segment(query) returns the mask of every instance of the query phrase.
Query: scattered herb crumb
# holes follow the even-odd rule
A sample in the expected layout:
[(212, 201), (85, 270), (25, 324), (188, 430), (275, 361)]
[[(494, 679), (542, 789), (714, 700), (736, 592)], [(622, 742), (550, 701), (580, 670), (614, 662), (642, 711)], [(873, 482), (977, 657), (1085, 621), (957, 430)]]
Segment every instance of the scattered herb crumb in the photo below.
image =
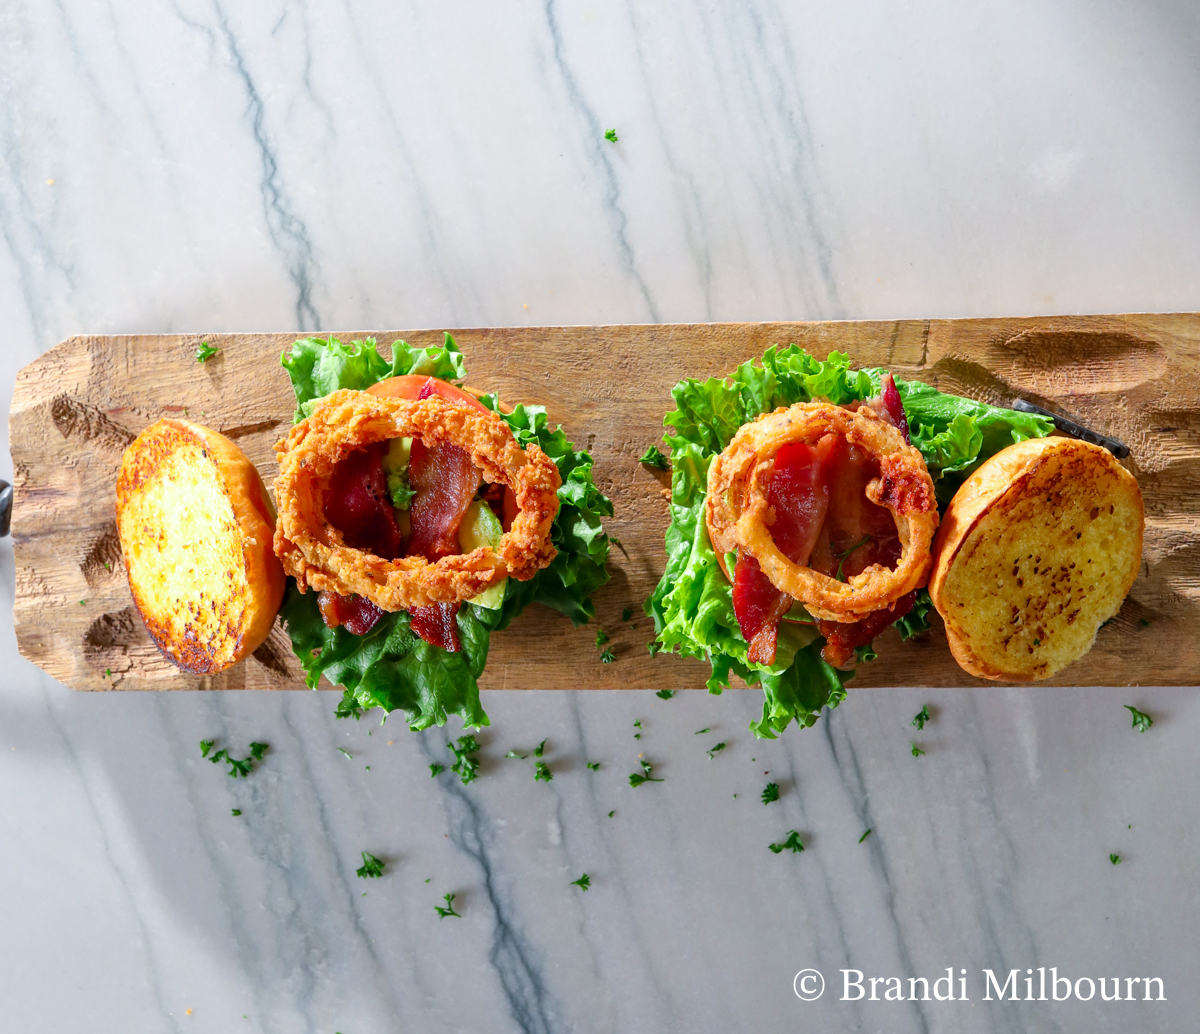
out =
[(438, 763), (431, 763), (429, 767), (431, 773), (431, 777), (435, 778), (440, 773), (445, 770), (445, 766)]
[(602, 629), (597, 629), (595, 640), (595, 644), (597, 648), (610, 641), (610, 638), (606, 632)]
[(528, 755), (520, 754), (515, 749), (508, 752), (503, 756), (507, 759), (527, 759)]
[(657, 653), (662, 649), (661, 644), (655, 641), (646, 644), (648, 651), (652, 657), (657, 655)]
[(923, 730), (925, 723), (931, 721), (927, 703), (922, 708), (920, 712), (915, 716), (910, 724), (916, 727), (920, 730)]
[(611, 128), (605, 131), (604, 138), (611, 143), (618, 143), (618, 136), (615, 128)]
[(1132, 705), (1124, 705), (1126, 709), (1130, 711), (1132, 715), (1132, 728), (1144, 733), (1153, 725), (1153, 719), (1147, 714), (1142, 712)]
[(621, 616), (621, 622), (628, 622), (633, 614), (633, 609), (627, 606), (622, 609)]
[(448, 742), (447, 747), (454, 753), (456, 760), (450, 770), (459, 775), (464, 786), (477, 778), (478, 760), (470, 756), (482, 749), (472, 734), (457, 738), (457, 745)]
[(780, 792), (778, 784), (774, 782), (770, 782), (765, 787), (761, 794), (761, 798), (763, 805), (778, 801), (780, 797)]
[(872, 828), (868, 828), (861, 836), (858, 841), (859, 844), (863, 843), (872, 832)]
[(202, 756), (206, 758), (215, 764), (224, 761), (229, 765), (228, 773), (232, 778), (247, 777), (254, 768), (256, 763), (263, 757), (268, 748), (266, 743), (253, 742), (249, 745), (250, 755), (243, 759), (237, 759), (231, 756), (225, 748), (209, 754), (215, 744), (215, 740), (202, 740), (200, 744)]
[(537, 757), (542, 757), (544, 753), (546, 743), (548, 738), (542, 741), (534, 751), (534, 755)]
[(615, 810), (608, 812), (608, 817), (612, 818), (615, 814)]
[(348, 759), (353, 759), (351, 754), (343, 748), (339, 747), (338, 746), (337, 750), (344, 754)]
[(801, 843), (799, 834), (795, 829), (788, 832), (786, 839), (782, 843), (772, 844), (768, 845), (770, 851), (776, 854), (778, 854), (785, 850), (790, 850), (794, 853), (801, 853), (804, 849), (803, 844)]
[(653, 766), (647, 761), (643, 759), (640, 763), (644, 773), (632, 773), (629, 778), (630, 787), (637, 787), (647, 782), (656, 781), (664, 781), (664, 779), (652, 777)]
[(211, 750), (215, 742), (214, 740), (200, 740), (200, 746), (202, 757), (207, 758), (210, 750)]
[(1114, 853), (1109, 855), (1109, 859), (1111, 864), (1115, 866), (1121, 864), (1121, 857), (1117, 854)]
[(924, 750), (918, 747), (915, 743), (911, 743), (911, 752), (913, 757), (915, 758), (926, 753)]
[(598, 771), (600, 768), (600, 762), (587, 762), (587, 768), (593, 771)]
[(232, 816), (236, 817), (242, 815), (242, 810), (234, 808), (236, 809), (232, 809)]
[(1149, 619), (1143, 618), (1138, 620), (1141, 627), (1146, 628), (1150, 626), (1151, 622)]
[(725, 749), (727, 745), (724, 741), (717, 743), (714, 747), (707, 752), (709, 760), (714, 759), (715, 755)]
[(709, 726), (697, 731), (693, 735), (698, 735), (705, 734), (711, 731)]
[(571, 881), (571, 885), (579, 886), (583, 892), (587, 892), (590, 887), (590, 876), (585, 872), (578, 880)]
[(670, 700), (675, 694), (674, 690), (663, 689), (656, 692), (656, 696), (664, 700)]
[(81, 599), (80, 601), (79, 599), (79, 605), (81, 606), (85, 606), (87, 601), (85, 599)]
[(362, 866), (356, 870), (356, 875), (360, 878), (378, 878), (382, 876), (385, 864), (382, 860), (364, 850), (361, 854), (363, 862)]
[(434, 906), (440, 918), (445, 918), (449, 916), (453, 916), (461, 918), (461, 914), (457, 913), (453, 908), (453, 904), (456, 894), (450, 893), (443, 896), (446, 903), (446, 907)]
[(111, 678), (112, 673), (110, 668), (106, 668), (105, 673), (105, 677)]
[(208, 342), (204, 340), (196, 350), (195, 355), (196, 361), (203, 364), (218, 353), (222, 349), (213, 346)]
[(1041, 642), (1040, 638), (1035, 637), (1033, 641), (1033, 646), (1040, 646)]
[(601, 662), (607, 664), (613, 663), (615, 656), (612, 649), (609, 648), (604, 650), (600, 657)]
[(665, 471), (669, 469), (669, 460), (656, 446), (652, 444), (639, 459), (639, 463)]
[(538, 761), (535, 766), (535, 773), (534, 777), (535, 781), (552, 781), (553, 775), (548, 768), (547, 764), (542, 761)]

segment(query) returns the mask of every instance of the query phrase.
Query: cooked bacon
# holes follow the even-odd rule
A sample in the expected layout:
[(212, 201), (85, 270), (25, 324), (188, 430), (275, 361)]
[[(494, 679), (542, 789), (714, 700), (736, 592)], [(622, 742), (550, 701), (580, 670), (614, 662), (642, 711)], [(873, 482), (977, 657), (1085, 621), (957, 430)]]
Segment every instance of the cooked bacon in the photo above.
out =
[(425, 444), (420, 438), (414, 438), (411, 446), (408, 476), (410, 485), (415, 492), (410, 511), (412, 533), (406, 548), (406, 555), (420, 555), (433, 562), (445, 556), (459, 554), (457, 534), (463, 515), (473, 499), (481, 481), (481, 472), (475, 467), (467, 450), (449, 443)]
[[(789, 442), (778, 450), (768, 492), (768, 500), (773, 511), (772, 536), (779, 548), (795, 563), (806, 563), (825, 521), (830, 497), (830, 488), (826, 474), (825, 457), (830, 449)], [(750, 645), (749, 660), (754, 663), (773, 664), (776, 648), (778, 622), (794, 602), (773, 586), (752, 556), (739, 552), (734, 578), (733, 598), (734, 610), (744, 637)]]
[(858, 622), (846, 623), (818, 621), (818, 630), (827, 640), (822, 652), (823, 659), (835, 667), (845, 667), (854, 656), (855, 648), (869, 643), (891, 624), (909, 612), (915, 604), (916, 590), (897, 600), (892, 608), (879, 610)]
[(900, 430), (905, 442), (911, 444), (908, 422), (903, 406), (893, 375), (889, 372), (883, 375), (881, 396), (883, 407), (894, 426)]
[(324, 623), (331, 629), (343, 626), (354, 635), (366, 635), (382, 617), (384, 612), (369, 600), (360, 596), (342, 596), (327, 589), (318, 593), (318, 604)]
[(401, 539), (388, 491), (382, 460), (388, 447), (386, 442), (378, 442), (352, 453), (340, 462), (332, 475), (324, 509), (325, 519), (342, 534), (346, 544), (353, 548), (368, 551), (385, 560), (394, 560), (400, 555)]
[(461, 646), (458, 634), (456, 618), (460, 606), (459, 602), (436, 604), (428, 607), (414, 608), (409, 611), (412, 629), (426, 642), (452, 653), (460, 650)]

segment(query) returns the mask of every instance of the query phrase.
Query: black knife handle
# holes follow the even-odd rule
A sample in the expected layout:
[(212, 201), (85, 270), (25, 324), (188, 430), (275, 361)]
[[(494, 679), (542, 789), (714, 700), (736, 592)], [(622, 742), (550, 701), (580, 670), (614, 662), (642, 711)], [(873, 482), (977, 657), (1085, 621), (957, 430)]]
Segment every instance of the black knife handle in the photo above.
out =
[(1130, 455), (1130, 448), (1119, 440), (1087, 428), (1072, 418), (1054, 413), (1020, 398), (1013, 400), (1012, 408), (1018, 411), (1042, 415), (1050, 418), (1058, 430), (1068, 435), (1105, 448), (1120, 460)]

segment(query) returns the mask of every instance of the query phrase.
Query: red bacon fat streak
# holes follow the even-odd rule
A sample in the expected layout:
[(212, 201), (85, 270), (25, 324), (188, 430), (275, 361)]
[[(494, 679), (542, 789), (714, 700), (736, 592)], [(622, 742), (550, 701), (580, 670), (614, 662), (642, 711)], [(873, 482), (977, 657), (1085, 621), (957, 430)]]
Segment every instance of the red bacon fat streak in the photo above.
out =
[[(458, 532), (463, 516), (479, 488), (483, 477), (466, 450), (449, 443), (425, 444), (419, 437), (412, 442), (408, 472), (409, 485), (415, 492), (409, 513), (411, 528), (407, 541), (402, 543), (381, 463), (388, 447), (385, 441), (355, 453), (340, 462), (333, 476), (325, 509), (326, 520), (341, 531), (348, 546), (370, 551), (387, 560), (419, 554), (431, 562), (460, 552)], [(461, 649), (456, 619), (460, 604), (454, 601), (410, 610), (411, 628), (427, 642), (453, 653)], [(355, 634), (367, 634), (384, 612), (365, 599), (322, 592), (318, 600), (327, 627), (342, 625)], [(381, 382), (372, 393), (388, 396), (422, 399), (437, 395), (461, 404), (469, 403), (484, 409), (476, 400), (445, 382), (408, 376)], [(507, 512), (510, 492), (500, 497), (501, 512)]]
[[(769, 529), (776, 545), (792, 562), (846, 581), (875, 563), (894, 569), (903, 551), (891, 512), (866, 498), (866, 485), (881, 474), (877, 460), (839, 435), (826, 434), (814, 446), (794, 442), (779, 448), (768, 488), (768, 502), (775, 515)], [(743, 636), (750, 645), (748, 660), (761, 664), (774, 663), (779, 623), (794, 601), (777, 590), (751, 555), (739, 553), (733, 580), (733, 605)], [(822, 653), (826, 661), (840, 668), (853, 659), (855, 647), (869, 644), (878, 633), (913, 608), (915, 591), (897, 600), (891, 609), (880, 610), (855, 623), (817, 622), (818, 628), (827, 641)], [(867, 402), (909, 439), (907, 420), (891, 373), (884, 375), (882, 396)]]

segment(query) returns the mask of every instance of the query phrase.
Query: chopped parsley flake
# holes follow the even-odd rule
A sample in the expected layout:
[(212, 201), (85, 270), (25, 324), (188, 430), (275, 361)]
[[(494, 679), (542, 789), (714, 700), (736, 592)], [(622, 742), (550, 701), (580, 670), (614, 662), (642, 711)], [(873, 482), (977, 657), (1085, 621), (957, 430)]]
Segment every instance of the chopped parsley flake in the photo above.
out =
[(514, 759), (527, 759), (528, 755), (519, 754), (514, 748), (504, 755), (505, 758)]
[(1140, 626), (1144, 628), (1148, 628), (1151, 623), (1149, 619), (1143, 618), (1139, 620)]
[(621, 621), (625, 622), (629, 621), (633, 614), (633, 609), (627, 606), (622, 609), (621, 616)]
[(778, 784), (774, 782), (769, 782), (762, 792), (761, 797), (763, 805), (778, 801), (780, 797), (780, 792)]
[(1124, 705), (1126, 709), (1130, 711), (1132, 715), (1132, 728), (1144, 733), (1153, 725), (1153, 719), (1147, 714), (1130, 705)]
[(458, 738), (457, 745), (448, 742), (447, 747), (454, 753), (456, 760), (450, 770), (459, 775), (464, 786), (477, 778), (478, 760), (469, 756), (476, 753), (481, 749), (473, 735), (466, 735)]
[(606, 140), (612, 143), (618, 142), (618, 136), (615, 128), (611, 128), (605, 131), (604, 136)]
[(613, 663), (615, 656), (612, 649), (609, 648), (604, 650), (600, 657), (601, 662), (607, 664)]
[(1114, 853), (1109, 855), (1109, 859), (1112, 865), (1119, 865), (1121, 862), (1121, 857), (1117, 854)]
[(639, 463), (665, 471), (669, 469), (669, 460), (656, 446), (652, 444), (639, 459)]
[(873, 828), (868, 828), (862, 835), (859, 839), (858, 844), (862, 844), (871, 833)]
[(873, 537), (867, 533), (863, 538), (843, 552), (835, 555), (839, 559), (839, 563), (835, 577), (837, 581), (845, 581), (843, 574), (843, 570), (844, 560), (861, 547), (871, 541)]
[(535, 766), (535, 773), (534, 777), (535, 781), (550, 781), (554, 778), (546, 763), (542, 761), (538, 761)]
[(675, 691), (664, 689), (656, 692), (656, 696), (664, 700), (670, 699), (675, 695)]
[(206, 341), (201, 343), (195, 352), (195, 358), (198, 363), (204, 363), (217, 354), (222, 349), (211, 345)]
[(214, 740), (200, 740), (200, 746), (202, 757), (207, 757), (215, 742)]
[(693, 735), (698, 735), (705, 734), (711, 731), (709, 726), (697, 731)]
[(600, 768), (600, 762), (590, 762), (585, 766), (589, 769), (593, 771), (598, 771)]
[(200, 744), (202, 755), (214, 764), (224, 761), (229, 765), (229, 774), (232, 778), (245, 777), (249, 775), (255, 765), (264, 755), (269, 746), (265, 743), (253, 742), (249, 745), (250, 756), (243, 759), (237, 759), (231, 756), (225, 748), (210, 754), (216, 740), (202, 740)]
[(911, 743), (911, 752), (913, 757), (915, 758), (926, 753), (923, 749), (919, 748), (915, 743)]
[(445, 766), (438, 763), (431, 763), (430, 766), (431, 777), (435, 777), (443, 771), (445, 770)]
[(585, 872), (578, 880), (571, 882), (571, 885), (579, 886), (583, 892), (589, 891), (590, 883), (590, 876)]
[(434, 906), (435, 910), (439, 915), (443, 919), (449, 916), (452, 916), (461, 918), (461, 914), (457, 913), (453, 907), (453, 902), (456, 894), (450, 893), (443, 896), (446, 903), (446, 907)]
[(910, 724), (916, 727), (920, 730), (923, 730), (925, 723), (931, 721), (931, 716), (930, 716), (927, 703), (925, 704), (919, 713), (915, 716)]
[(242, 815), (242, 810), (234, 808), (236, 809), (232, 809), (232, 816), (236, 817)]
[(631, 787), (636, 787), (641, 785), (646, 782), (657, 781), (665, 781), (661, 778), (656, 778), (652, 777), (653, 767), (649, 762), (643, 759), (640, 763), (644, 774), (640, 773), (632, 773), (629, 778)]
[(595, 640), (596, 647), (598, 648), (611, 640), (606, 632), (602, 629), (598, 629), (596, 633)]
[(548, 738), (542, 741), (534, 751), (534, 756), (538, 757), (542, 757), (544, 753), (546, 743)]
[(727, 745), (724, 741), (717, 743), (714, 747), (707, 752), (709, 760), (714, 759), (715, 755), (725, 749)]
[(794, 853), (801, 853), (804, 849), (802, 842), (801, 844), (799, 833), (794, 830), (789, 831), (785, 840), (781, 843), (772, 844), (768, 845), (770, 851), (776, 854), (778, 854), (785, 850), (790, 850)]
[(612, 818), (615, 814), (615, 810), (608, 812), (608, 817)]
[(364, 850), (361, 854), (363, 862), (362, 866), (356, 870), (356, 875), (360, 878), (378, 878), (382, 876), (385, 864), (382, 860)]
[(662, 649), (662, 645), (656, 641), (654, 641), (647, 644), (648, 651), (652, 657), (657, 655), (657, 653)]
[(349, 752), (342, 748), (338, 746), (337, 750), (342, 753), (348, 758), (352, 760), (352, 756)]

